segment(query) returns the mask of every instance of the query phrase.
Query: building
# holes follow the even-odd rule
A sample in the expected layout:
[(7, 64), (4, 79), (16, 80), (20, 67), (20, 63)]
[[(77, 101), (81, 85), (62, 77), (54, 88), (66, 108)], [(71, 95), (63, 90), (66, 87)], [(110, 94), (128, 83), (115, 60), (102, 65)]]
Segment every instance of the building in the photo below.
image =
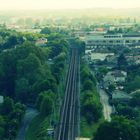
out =
[(114, 53), (92, 53), (91, 56), (91, 60), (95, 61), (98, 60), (103, 61), (109, 56), (114, 56)]
[(36, 46), (41, 46), (42, 47), (46, 45), (47, 43), (47, 39), (45, 38), (40, 38), (42, 39), (38, 39), (35, 43)]
[(94, 49), (90, 50), (85, 50), (85, 56), (86, 60), (94, 62), (103, 61), (109, 57), (113, 57), (116, 55), (113, 53), (100, 53), (94, 52)]
[(76, 140), (90, 140), (90, 138), (76, 138)]
[(140, 45), (140, 34), (136, 34), (136, 33), (134, 34), (111, 34), (113, 35), (107, 34), (102, 35), (96, 34), (98, 35), (92, 35), (92, 36), (90, 35), (85, 37), (85, 41), (87, 49), (88, 49), (100, 46), (104, 47), (105, 46), (136, 46)]
[[(116, 71), (111, 71), (106, 74), (103, 80), (104, 82), (104, 87), (107, 88), (108, 88), (108, 86), (112, 84), (116, 85), (116, 83), (120, 83), (120, 84), (125, 82), (127, 77), (127, 72), (118, 70), (114, 70)], [(121, 88), (123, 88), (122, 86)], [(120, 86), (119, 87), (120, 89)]]
[(130, 65), (136, 65), (140, 64), (140, 55), (134, 54), (136, 55), (132, 54), (134, 55), (130, 55), (126, 56), (127, 63)]

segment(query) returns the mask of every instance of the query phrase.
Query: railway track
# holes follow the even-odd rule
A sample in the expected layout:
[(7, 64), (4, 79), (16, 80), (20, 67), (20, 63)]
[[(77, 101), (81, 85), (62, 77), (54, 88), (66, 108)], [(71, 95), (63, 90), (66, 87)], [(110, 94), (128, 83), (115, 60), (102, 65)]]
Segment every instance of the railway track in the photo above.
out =
[(61, 109), (60, 116), (60, 120), (57, 128), (56, 139), (57, 140), (75, 140), (78, 134), (77, 135), (78, 129), (78, 96), (78, 71), (79, 61), (78, 50), (76, 48), (72, 48), (71, 57), (68, 74), (67, 75), (66, 85), (65, 90), (65, 94)]

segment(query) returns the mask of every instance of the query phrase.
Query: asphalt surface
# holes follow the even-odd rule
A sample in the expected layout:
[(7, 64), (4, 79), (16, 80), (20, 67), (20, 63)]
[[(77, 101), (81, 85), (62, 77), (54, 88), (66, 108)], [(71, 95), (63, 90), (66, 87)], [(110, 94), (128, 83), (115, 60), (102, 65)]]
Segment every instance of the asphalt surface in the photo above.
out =
[(111, 105), (109, 103), (109, 98), (107, 94), (103, 89), (99, 89), (100, 98), (103, 108), (103, 112), (105, 120), (110, 121), (111, 121), (111, 116), (112, 110), (113, 110)]
[(31, 122), (36, 115), (38, 115), (38, 114), (37, 110), (36, 110), (32, 108), (27, 108), (25, 115), (23, 119), (22, 124), (17, 136), (16, 140), (25, 140), (27, 129), (28, 131), (29, 126), (31, 123)]

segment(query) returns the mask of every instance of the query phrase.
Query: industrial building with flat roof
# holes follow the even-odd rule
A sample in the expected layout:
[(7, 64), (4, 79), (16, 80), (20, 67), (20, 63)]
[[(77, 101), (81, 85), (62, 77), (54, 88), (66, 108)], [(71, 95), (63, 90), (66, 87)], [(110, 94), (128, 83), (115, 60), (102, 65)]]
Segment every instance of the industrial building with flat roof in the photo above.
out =
[(110, 34), (101, 35), (97, 34), (98, 35), (92, 35), (92, 36), (90, 35), (85, 37), (86, 48), (88, 49), (89, 48), (101, 46), (139, 46), (140, 44), (140, 34), (114, 34), (110, 35)]

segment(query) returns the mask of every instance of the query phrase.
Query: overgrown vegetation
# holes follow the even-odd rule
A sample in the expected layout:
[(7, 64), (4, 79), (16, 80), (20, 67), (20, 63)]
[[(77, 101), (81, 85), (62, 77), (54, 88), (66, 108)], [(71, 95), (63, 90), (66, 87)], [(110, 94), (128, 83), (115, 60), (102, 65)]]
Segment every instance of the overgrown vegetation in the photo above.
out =
[(9, 139), (13, 139), (15, 138), (17, 134), (17, 130), (19, 129), (23, 116), (25, 112), (25, 106), (23, 104), (16, 102), (12, 101), (14, 100), (8, 97), (5, 97), (4, 100), (4, 102), (0, 104), (0, 139), (3, 140), (7, 139), (11, 140)]
[[(28, 33), (18, 33), (15, 31), (8, 30), (4, 28), (0, 30), (0, 51), (1, 49), (0, 58), (0, 95), (4, 96), (5, 98), (10, 97), (9, 99), (13, 102), (20, 102), (27, 105), (36, 105), (40, 113), (44, 120), (49, 116), (52, 115), (52, 111), (56, 106), (59, 94), (58, 89), (60, 82), (61, 84), (62, 77), (64, 77), (66, 65), (66, 60), (68, 55), (69, 43), (60, 32), (56, 32), (55, 30), (51, 30), (51, 32), (46, 34), (42, 29), (41, 34), (37, 33), (32, 34)], [(13, 134), (13, 131), (5, 136), (5, 132), (8, 132), (7, 124), (2, 125), (1, 134), (2, 132), (1, 139), (7, 137), (10, 133), (10, 137), (15, 137), (17, 133), (18, 127), (16, 125), (11, 127), (16, 127)], [(48, 43), (42, 47), (38, 47), (34, 44), (37, 40), (44, 37), (48, 39)], [(7, 117), (7, 123), (9, 124), (11, 120)], [(3, 118), (3, 112), (0, 112), (0, 114)], [(40, 126), (40, 132), (44, 130)], [(18, 126), (21, 124), (19, 120)], [(13, 110), (7, 113), (11, 113)], [(50, 126), (44, 126), (47, 128)], [(5, 114), (4, 115), (4, 121), (5, 119)], [(44, 124), (47, 125), (47, 123)]]
[(125, 140), (139, 140), (140, 136), (139, 130), (139, 126), (133, 121), (128, 120), (122, 117), (116, 117), (110, 122), (106, 122), (102, 123), (98, 129), (98, 130), (95, 136), (94, 140), (116, 140), (120, 139)]
[[(140, 65), (138, 64), (133, 64), (132, 66), (130, 62), (129, 65), (125, 56), (125, 52), (124, 52), (120, 54), (119, 53), (117, 60), (117, 66), (112, 69), (122, 70), (126, 72), (127, 73), (127, 77), (125, 82), (120, 84), (124, 88), (120, 89), (127, 95), (127, 94), (129, 95), (125, 98), (119, 98), (113, 99), (112, 95), (114, 90), (117, 90), (117, 85), (110, 84), (108, 87), (108, 93), (112, 93), (108, 95), (110, 95), (110, 102), (114, 109), (112, 116), (112, 121), (110, 122), (105, 122), (101, 123), (95, 135), (93, 135), (94, 138), (92, 139), (97, 140), (107, 140), (105, 139), (111, 140), (115, 140), (120, 139), (125, 140), (129, 140), (133, 139), (134, 140), (139, 140), (140, 138), (140, 134), (139, 136), (140, 130), (139, 124), (140, 122), (140, 103), (139, 105), (140, 99), (140, 76), (139, 78), (140, 72)], [(103, 69), (102, 71), (101, 67), (97, 72), (97, 77), (99, 81), (103, 81), (104, 75), (105, 72), (106, 74), (106, 69)]]
[[(82, 63), (81, 68), (81, 74), (80, 72), (81, 78), (81, 114), (82, 118), (81, 125), (81, 136), (88, 137), (92, 137), (93, 132), (97, 131), (95, 130), (91, 127), (96, 125), (96, 130), (98, 126), (96, 124), (100, 125), (99, 124), (99, 122), (102, 116), (102, 107), (100, 102), (99, 95), (96, 88), (96, 79), (92, 73), (89, 67), (84, 63)], [(86, 128), (88, 132), (87, 133), (83, 132), (85, 131), (85, 127)], [(89, 128), (91, 129), (88, 129)]]

